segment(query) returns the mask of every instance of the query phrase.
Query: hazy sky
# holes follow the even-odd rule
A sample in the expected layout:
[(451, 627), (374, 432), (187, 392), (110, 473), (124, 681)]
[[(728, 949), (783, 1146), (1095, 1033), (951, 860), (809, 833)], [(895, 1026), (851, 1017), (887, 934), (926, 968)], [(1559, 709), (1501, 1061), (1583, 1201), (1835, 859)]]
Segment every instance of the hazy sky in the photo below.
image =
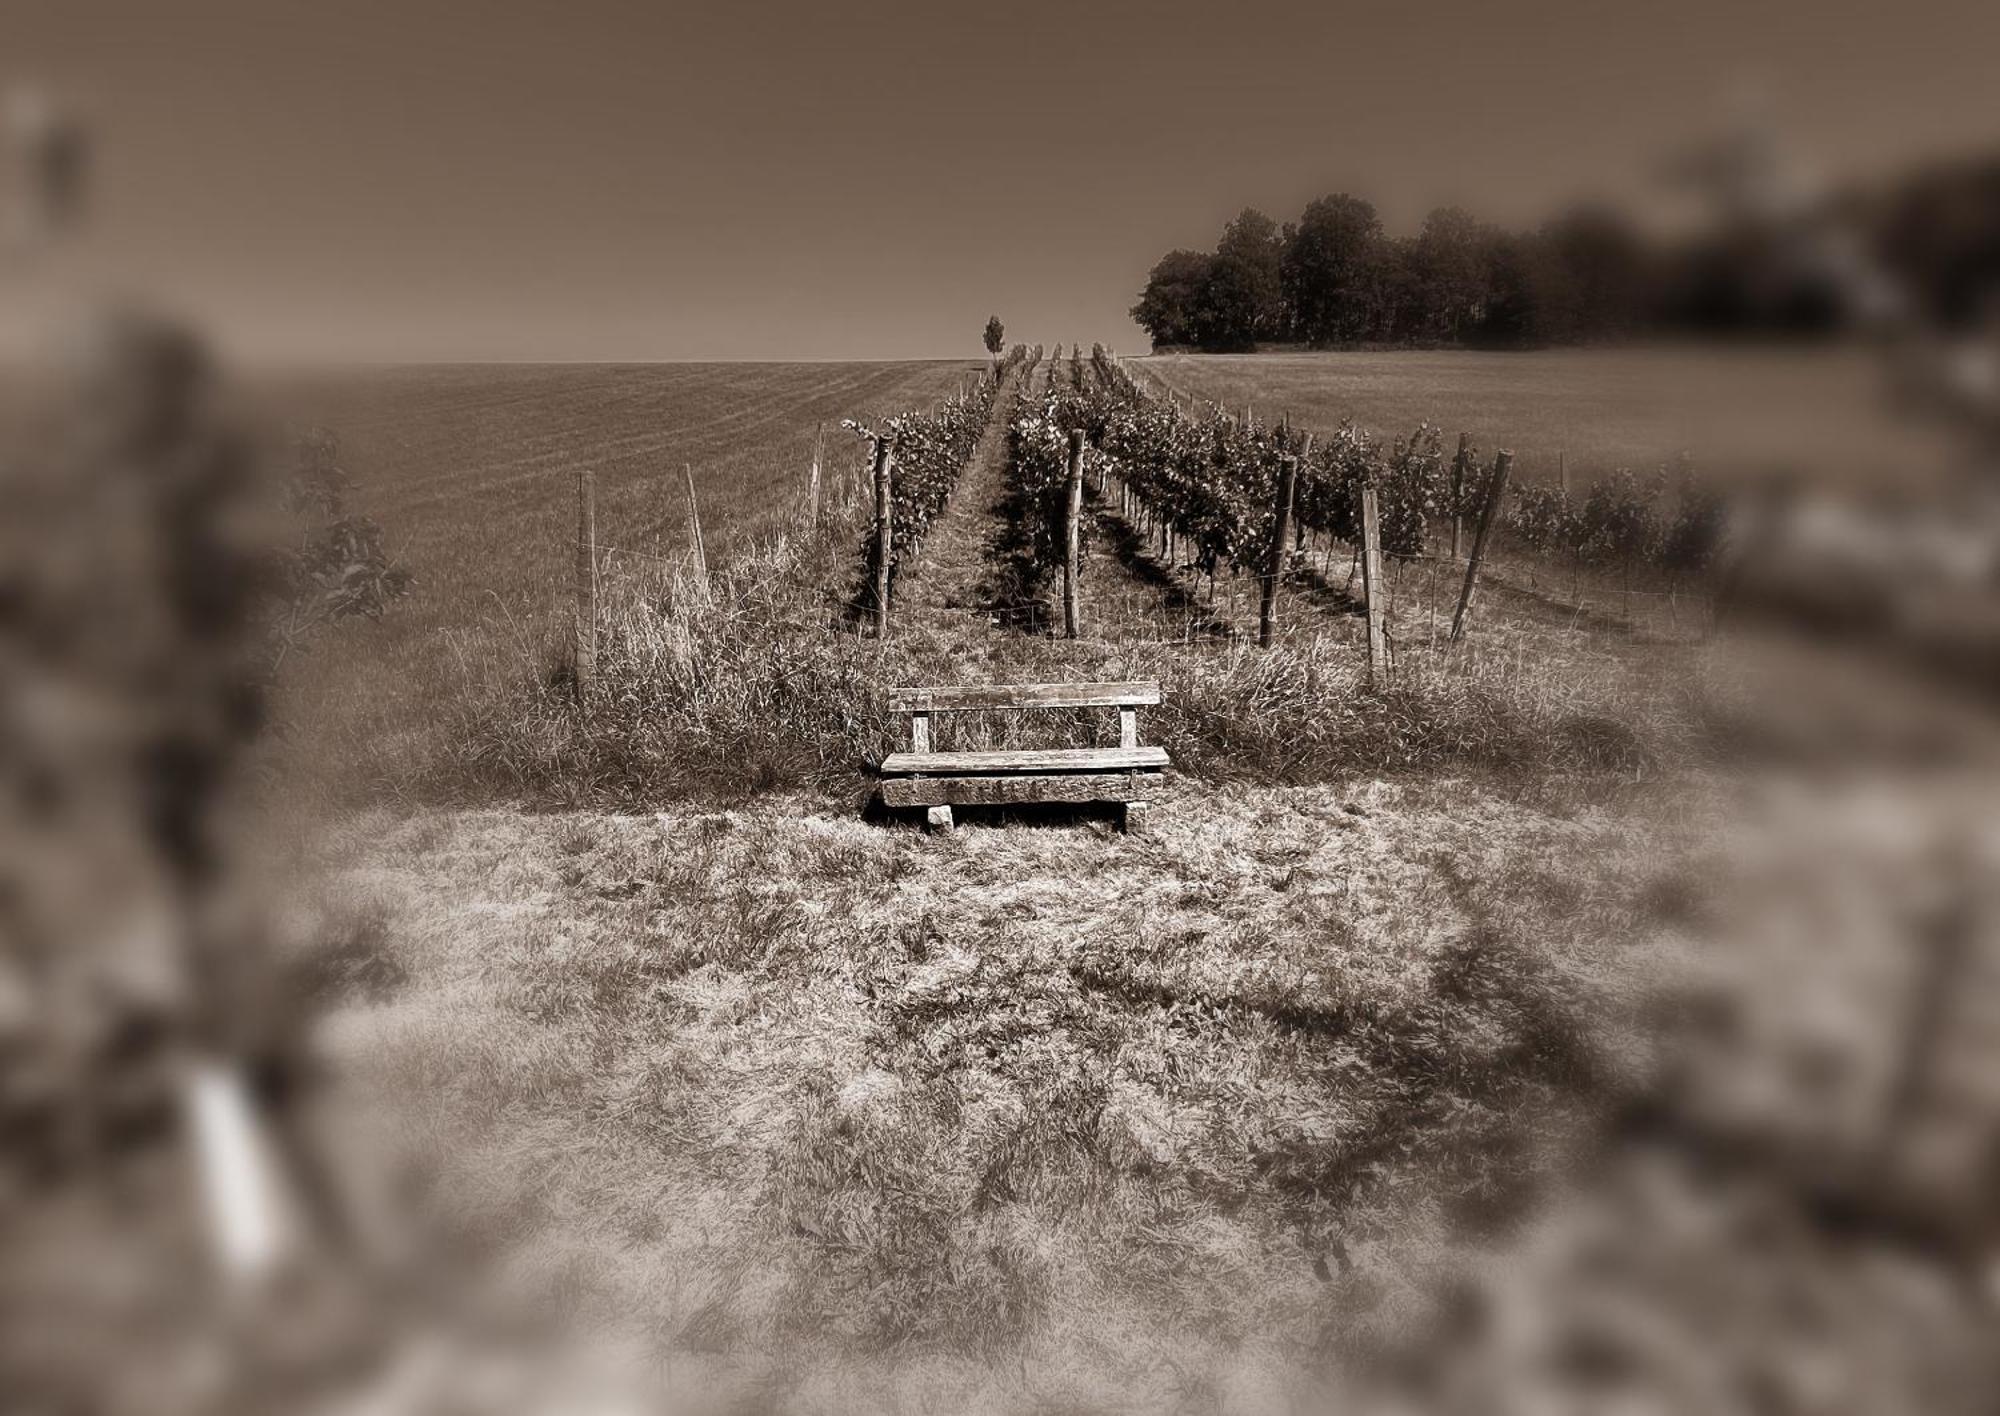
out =
[(1912, 156), (1959, 154), (2000, 142), (1991, 68), (2000, 36), (1993, 0), (1622, 6), (1602, 0), (1447, 5), (1204, 3), (754, 4), (186, 3), (0, 2), (0, 81), (32, 80), (90, 114), (99, 140), (94, 229), (63, 268), (157, 292), (216, 327), (239, 352), (396, 358), (847, 358), (974, 354), (989, 311), (1023, 339), (1142, 344), (1126, 314), (1153, 259), (1172, 245), (1206, 246), (1235, 209), (1254, 203), (1284, 221), (1314, 195), (1343, 189), (1372, 198), (1394, 229), (1451, 200), (1493, 219), (1526, 224), (1578, 195), (1653, 201), (1659, 159), (1714, 126), (1733, 95), (1757, 94), (1800, 148), (1832, 171), (1876, 171)]

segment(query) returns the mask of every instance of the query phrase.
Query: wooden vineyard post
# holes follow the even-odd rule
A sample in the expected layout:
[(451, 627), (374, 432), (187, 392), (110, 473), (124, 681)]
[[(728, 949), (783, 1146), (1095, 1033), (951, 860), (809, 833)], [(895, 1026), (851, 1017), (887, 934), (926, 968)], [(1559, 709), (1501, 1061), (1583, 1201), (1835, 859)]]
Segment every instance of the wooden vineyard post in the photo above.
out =
[(1385, 682), (1387, 663), (1386, 606), (1387, 592), (1382, 564), (1378, 493), (1373, 486), (1364, 486), (1361, 492), (1363, 545), (1362, 564), (1367, 627), (1369, 675), (1371, 686)]
[(1297, 469), (1297, 456), (1288, 454), (1281, 461), (1276, 498), (1273, 536), (1261, 595), (1259, 633), (1259, 647), (1268, 648), (1272, 643), (1275, 630), (1277, 589), (1290, 548), (1292, 515)]
[(1453, 465), (1452, 484), (1451, 556), (1455, 562), (1461, 556), (1461, 541), (1463, 518), (1463, 500), (1466, 476), (1469, 460), (1469, 434), (1462, 431)]
[(577, 531), (574, 562), (575, 580), (574, 671), (573, 690), (578, 703), (582, 704), (595, 676), (597, 659), (596, 570), (594, 472), (587, 467), (579, 470), (577, 482)]
[(892, 552), (892, 488), (894, 438), (891, 434), (876, 437), (874, 459), (874, 484), (876, 508), (876, 559), (874, 575), (876, 633), (879, 639), (886, 639), (890, 631), (890, 572)]
[(808, 523), (816, 526), (819, 520), (820, 506), (820, 493), (824, 444), (824, 423), (816, 425), (808, 488)]
[[(1293, 524), (1293, 548), (1309, 566), (1309, 559), (1306, 555), (1308, 540), (1308, 531), (1303, 520), (1295, 514), (1296, 494), (1296, 470), (1294, 480), (1293, 506), (1287, 509)], [(1314, 443), (1313, 433), (1305, 433), (1302, 438), (1294, 462), (1303, 461), (1309, 457)], [(1289, 420), (1287, 416), (1284, 425), (1289, 432)]]
[(1474, 599), (1480, 567), (1487, 547), (1489, 536), (1507, 487), (1511, 468), (1512, 454), (1502, 450), (1497, 454), (1467, 564), (1465, 577), (1449, 635), (1450, 642), (1459, 642)]
[(695, 560), (695, 574), (705, 593), (708, 586), (708, 569), (694, 481), (690, 464), (684, 463), (684, 471), (687, 487), (690, 540)]
[(1066, 637), (1076, 639), (1080, 632), (1080, 607), (1079, 566), (1083, 447), (1084, 435), (1080, 428), (1069, 433), (1067, 510), (1065, 524), (1064, 607)]

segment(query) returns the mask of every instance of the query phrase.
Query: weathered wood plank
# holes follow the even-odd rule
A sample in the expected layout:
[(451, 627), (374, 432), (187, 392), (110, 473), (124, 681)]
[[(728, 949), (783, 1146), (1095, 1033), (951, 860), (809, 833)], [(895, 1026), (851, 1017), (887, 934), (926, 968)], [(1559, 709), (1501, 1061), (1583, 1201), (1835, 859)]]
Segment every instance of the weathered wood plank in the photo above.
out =
[(891, 808), (1048, 803), (1121, 803), (1147, 800), (1158, 792), (1165, 778), (1156, 772), (1135, 772), (1064, 776), (981, 776), (888, 778), (881, 783), (883, 802)]
[(1267, 649), (1272, 643), (1276, 625), (1276, 597), (1284, 571), (1286, 558), (1291, 550), (1291, 529), (1298, 459), (1296, 455), (1286, 455), (1281, 461), (1274, 508), (1274, 530), (1260, 597), (1259, 646)]
[(963, 774), (1020, 772), (1076, 772), (1163, 768), (1170, 764), (1166, 749), (1155, 746), (1127, 748), (1081, 748), (939, 753), (902, 752), (890, 754), (880, 765), (883, 774)]
[(895, 435), (891, 433), (876, 439), (874, 461), (874, 481), (876, 504), (876, 523), (875, 563), (873, 567), (876, 629), (878, 639), (886, 639), (890, 632), (891, 569), (893, 560), (892, 488)]
[(1461, 432), (1453, 465), (1451, 488), (1452, 507), (1451, 530), (1451, 556), (1455, 563), (1461, 554), (1461, 544), (1466, 475), (1469, 464), (1470, 454), (1469, 433)]
[(911, 716), (911, 750), (917, 753), (929, 753), (931, 749), (930, 714), (922, 711)]
[(888, 705), (893, 712), (945, 712), (990, 709), (1158, 705), (1161, 701), (1160, 684), (1151, 681), (889, 688)]
[(594, 469), (586, 467), (577, 470), (578, 514), (574, 569), (575, 579), (574, 669), (573, 687), (579, 706), (584, 702), (596, 672), (598, 640), (595, 492)]
[(1065, 527), (1066, 549), (1063, 578), (1065, 626), (1066, 637), (1076, 639), (1080, 633), (1080, 532), (1082, 513), (1082, 465), (1084, 434), (1081, 428), (1070, 431), (1067, 469), (1068, 483)]
[(1454, 614), (1449, 636), (1453, 643), (1461, 639), (1467, 618), (1473, 606), (1481, 566), (1487, 547), (1488, 538), (1507, 490), (1513, 454), (1504, 450), (1497, 454), (1475, 534), (1458, 605)]
[(1372, 686), (1386, 681), (1388, 654), (1386, 610), (1388, 597), (1382, 559), (1378, 492), (1373, 486), (1364, 485), (1361, 491), (1363, 543), (1362, 565), (1367, 627), (1369, 679)]

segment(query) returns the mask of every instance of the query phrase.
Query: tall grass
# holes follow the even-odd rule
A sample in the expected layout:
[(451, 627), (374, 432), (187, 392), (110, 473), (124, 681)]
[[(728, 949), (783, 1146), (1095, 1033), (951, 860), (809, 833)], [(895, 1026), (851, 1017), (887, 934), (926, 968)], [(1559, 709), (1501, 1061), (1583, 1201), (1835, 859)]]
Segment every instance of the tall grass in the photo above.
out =
[[(1352, 638), (1335, 626), (1264, 651), (1237, 640), (1196, 643), (1065, 641), (1024, 634), (977, 638), (927, 623), (899, 624), (887, 644), (858, 631), (844, 616), (856, 573), (852, 550), (867, 520), (859, 489), (844, 488), (814, 526), (800, 516), (697, 576), (689, 563), (613, 568), (599, 594), (598, 676), (578, 703), (559, 620), (493, 637), (514, 649), (484, 662), (455, 702), (450, 747), (429, 761), (425, 791), (461, 800), (632, 806), (685, 798), (730, 799), (781, 786), (863, 798), (870, 788), (869, 764), (902, 745), (884, 690), (900, 684), (1114, 678), (1159, 679), (1165, 702), (1143, 722), (1147, 740), (1168, 747), (1178, 768), (1207, 778), (1307, 782), (1414, 769), (1629, 770), (1675, 749), (1671, 715), (1657, 711), (1656, 684), (1638, 681), (1613, 662), (1510, 651), (1498, 626), (1476, 653), (1409, 650), (1388, 687), (1372, 688)], [(1114, 742), (1112, 714), (967, 714), (941, 723), (940, 748)]]

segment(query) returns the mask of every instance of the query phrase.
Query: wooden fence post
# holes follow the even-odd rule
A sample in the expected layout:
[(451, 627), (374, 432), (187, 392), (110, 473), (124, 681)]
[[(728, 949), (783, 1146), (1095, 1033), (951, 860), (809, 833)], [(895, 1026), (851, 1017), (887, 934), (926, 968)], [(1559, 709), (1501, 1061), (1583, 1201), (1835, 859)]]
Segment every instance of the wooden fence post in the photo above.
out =
[(876, 504), (876, 563), (874, 569), (876, 631), (878, 639), (886, 639), (890, 631), (890, 572), (892, 552), (892, 487), (894, 442), (893, 433), (876, 437), (874, 463), (874, 484)]
[(596, 568), (594, 470), (586, 467), (578, 470), (577, 489), (577, 530), (574, 561), (575, 583), (574, 666), (573, 690), (578, 704), (582, 703), (595, 677), (597, 657)]
[(691, 464), (684, 463), (684, 472), (686, 480), (691, 544), (694, 552), (696, 576), (705, 592), (708, 586), (708, 567)]
[(1362, 569), (1367, 626), (1369, 674), (1371, 686), (1386, 682), (1387, 660), (1386, 607), (1387, 593), (1382, 562), (1378, 494), (1374, 486), (1364, 486), (1361, 492), (1361, 512), (1363, 539)]
[(1480, 567), (1487, 547), (1489, 536), (1507, 487), (1512, 463), (1512, 452), (1502, 451), (1497, 454), (1467, 565), (1465, 577), (1449, 635), (1451, 643), (1460, 640), (1466, 619), (1473, 604)]
[[(1308, 529), (1301, 518), (1294, 514), (1292, 518), (1294, 528), (1293, 549), (1303, 554), (1308, 544)], [(1303, 435), (1296, 456), (1297, 461), (1302, 462), (1310, 456), (1314, 441), (1314, 435), (1309, 432)], [(1296, 473), (1293, 500), (1295, 513), (1296, 491)], [(1289, 419), (1287, 415), (1284, 425), (1289, 432)]]
[(1261, 597), (1259, 632), (1259, 647), (1270, 648), (1275, 630), (1277, 588), (1290, 550), (1292, 513), (1297, 469), (1297, 456), (1288, 454), (1281, 459), (1276, 497), (1273, 535)]
[(1076, 639), (1080, 631), (1080, 607), (1079, 564), (1083, 450), (1084, 436), (1080, 428), (1069, 433), (1065, 564), (1064, 569), (1064, 608), (1066, 637)]
[(1469, 434), (1462, 431), (1453, 465), (1452, 484), (1451, 556), (1455, 562), (1461, 556), (1461, 540), (1463, 517), (1463, 501), (1466, 473), (1469, 461)]
[(808, 488), (809, 524), (817, 525), (820, 512), (820, 492), (824, 443), (824, 422), (816, 424)]

